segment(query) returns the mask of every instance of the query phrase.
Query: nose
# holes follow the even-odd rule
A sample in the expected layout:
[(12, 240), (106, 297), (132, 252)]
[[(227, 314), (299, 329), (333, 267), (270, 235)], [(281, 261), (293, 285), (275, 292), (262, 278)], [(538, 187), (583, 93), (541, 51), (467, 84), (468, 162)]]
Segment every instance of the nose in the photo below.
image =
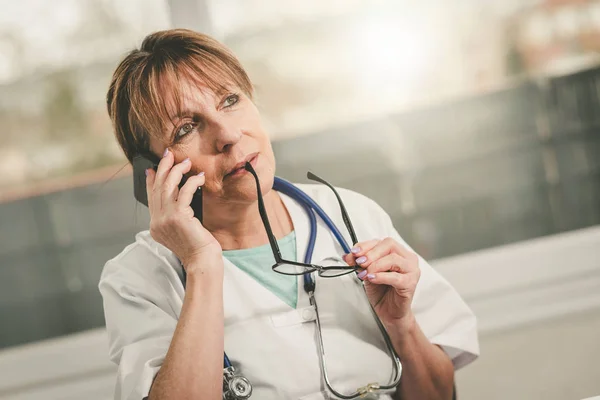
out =
[(215, 150), (219, 153), (224, 153), (229, 151), (235, 144), (239, 142), (242, 136), (242, 130), (240, 126), (232, 121), (221, 120), (219, 121), (215, 121), (214, 126), (214, 140)]

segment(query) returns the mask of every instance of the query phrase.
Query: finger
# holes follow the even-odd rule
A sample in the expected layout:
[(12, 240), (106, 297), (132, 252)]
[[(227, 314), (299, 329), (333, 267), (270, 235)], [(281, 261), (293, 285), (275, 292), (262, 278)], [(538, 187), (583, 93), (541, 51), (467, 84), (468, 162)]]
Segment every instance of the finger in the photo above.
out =
[(411, 287), (410, 278), (408, 275), (395, 273), (396, 272), (378, 272), (380, 273), (368, 274), (366, 279), (373, 284), (384, 285), (388, 285), (393, 287), (398, 290), (409, 290)]
[(399, 254), (405, 257), (409, 257), (409, 252), (402, 251), (402, 246), (397, 241), (389, 237), (382, 240), (376, 244), (373, 248), (368, 251), (361, 257), (357, 258), (356, 262), (363, 267), (367, 267), (377, 260), (389, 254), (394, 253)]
[(377, 244), (380, 240), (376, 239), (372, 239), (372, 240), (362, 242), (358, 242), (351, 250), (351, 254), (355, 256), (356, 257), (360, 257), (377, 245)]
[(190, 177), (182, 187), (179, 191), (179, 195), (177, 201), (178, 208), (183, 209), (181, 208), (189, 207), (192, 201), (194, 196), (199, 188), (205, 183), (205, 177), (202, 171), (200, 174)]
[(156, 172), (151, 168), (149, 168), (145, 170), (146, 176), (146, 190), (148, 205), (149, 210), (152, 211), (153, 207), (153, 203), (152, 190), (154, 184)]
[(179, 193), (179, 185), (185, 173), (187, 173), (191, 168), (191, 161), (187, 158), (181, 162), (174, 165), (169, 172), (164, 182), (163, 182), (161, 191), (162, 195), (162, 200), (163, 208), (167, 205), (174, 203), (178, 197)]
[(372, 263), (367, 269), (369, 274), (374, 274), (380, 272), (386, 272), (405, 273), (409, 272), (408, 265), (408, 260), (401, 256), (395, 253), (391, 253), (387, 255), (380, 258)]
[(163, 207), (162, 202), (162, 186), (167, 176), (169, 171), (172, 167), (174, 162), (174, 156), (170, 150), (166, 149), (162, 159), (160, 161), (157, 168), (154, 180), (152, 195), (155, 209), (160, 211)]
[(172, 152), (167, 148), (157, 166), (155, 182), (160, 185), (164, 182), (168, 174), (174, 163), (174, 156)]
[(390, 238), (394, 243), (394, 248), (395, 252), (401, 255), (406, 258), (410, 258), (417, 255), (415, 254), (408, 246), (401, 243), (391, 238)]

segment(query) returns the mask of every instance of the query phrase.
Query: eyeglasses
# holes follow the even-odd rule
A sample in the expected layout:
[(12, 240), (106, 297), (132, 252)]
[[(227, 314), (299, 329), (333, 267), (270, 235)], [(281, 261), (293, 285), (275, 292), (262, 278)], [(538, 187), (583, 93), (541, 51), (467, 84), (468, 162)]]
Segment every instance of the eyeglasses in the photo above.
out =
[[(332, 259), (326, 259), (321, 265), (317, 265), (285, 260), (282, 257), (268, 219), (257, 175), (250, 163), (246, 163), (245, 169), (253, 174), (256, 181), (259, 211), (263, 223), (265, 227), (276, 262), (272, 268), (276, 272), (288, 275), (301, 275), (317, 271), (320, 277), (334, 277), (348, 274), (357, 270), (359, 268), (342, 264), (340, 260)], [(357, 389), (352, 394), (343, 394), (332, 387), (327, 370), (326, 359), (323, 340), (321, 321), (313, 287), (309, 292), (310, 303), (315, 309), (317, 329), (317, 342), (319, 350), (320, 365), (323, 378), (328, 389), (337, 397), (343, 399), (353, 399), (382, 391), (396, 388), (399, 384), (401, 376), (401, 363), (395, 352), (388, 334), (365, 295), (363, 292), (364, 301), (369, 304), (370, 310), (386, 344), (389, 354), (393, 361), (393, 377), (391, 382), (387, 384), (371, 383)], [(353, 244), (358, 243), (357, 237), (345, 207), (338, 193), (332, 185), (308, 171), (307, 178), (325, 184), (333, 191), (339, 203), (343, 220), (349, 232)]]
[[(272, 231), (266, 211), (258, 177), (250, 163), (246, 163), (245, 169), (253, 175), (256, 181), (259, 211), (263, 224), (266, 230), (271, 248), (276, 262), (271, 268), (276, 272), (287, 275), (302, 275), (317, 271), (319, 276), (324, 277), (337, 277), (357, 271), (359, 267), (355, 266), (341, 265), (337, 260), (326, 261), (319, 265), (298, 262), (283, 259), (275, 237)], [(340, 206), (343, 220), (349, 232), (353, 245), (358, 243), (357, 237), (346, 209), (339, 194), (333, 186), (323, 179), (308, 171), (307, 176), (310, 180), (319, 182), (329, 187), (334, 193)]]

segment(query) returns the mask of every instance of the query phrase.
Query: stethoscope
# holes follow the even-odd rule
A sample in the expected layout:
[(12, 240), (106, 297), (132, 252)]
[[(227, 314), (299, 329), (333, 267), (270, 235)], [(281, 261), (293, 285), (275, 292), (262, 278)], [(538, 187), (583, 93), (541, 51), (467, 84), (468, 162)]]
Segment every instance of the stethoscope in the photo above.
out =
[[(350, 247), (336, 225), (320, 206), (309, 196), (293, 184), (279, 177), (275, 177), (273, 189), (290, 197), (302, 206), (306, 212), (310, 222), (310, 233), (304, 260), (307, 264), (311, 263), (313, 253), (316, 241), (317, 229), (316, 213), (327, 226), (346, 254), (350, 252)], [(224, 353), (223, 392), (223, 399), (231, 400), (236, 399), (249, 399), (252, 393), (252, 383), (235, 369), (226, 353)], [(400, 362), (394, 351), (390, 340), (380, 320), (373, 311), (374, 316), (384, 337), (389, 351), (394, 358), (395, 378), (389, 386), (396, 386), (400, 378)], [(326, 384), (331, 392), (341, 398), (353, 398), (339, 393), (332, 388), (327, 374), (320, 322), (317, 317), (317, 323), (321, 364)], [(304, 289), (309, 296), (311, 305), (313, 305), (318, 316), (314, 295), (316, 284), (311, 273), (305, 273), (303, 277)], [(378, 390), (379, 386), (375, 384), (370, 384), (358, 390), (365, 394)]]

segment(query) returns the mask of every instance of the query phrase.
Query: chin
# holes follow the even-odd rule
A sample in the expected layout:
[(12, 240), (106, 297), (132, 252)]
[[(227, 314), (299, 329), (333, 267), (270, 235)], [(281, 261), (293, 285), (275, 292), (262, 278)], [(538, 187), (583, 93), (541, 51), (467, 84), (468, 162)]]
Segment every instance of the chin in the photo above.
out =
[[(262, 195), (264, 196), (272, 190), (274, 182), (274, 176), (273, 172), (268, 174), (264, 174), (266, 175), (263, 177), (259, 175), (261, 190)], [(255, 182), (252, 183), (255, 185)]]
[[(274, 182), (274, 169), (269, 166), (263, 166), (263, 168), (256, 169), (260, 184), (261, 188), (261, 192), (263, 196), (269, 193), (272, 189)], [(253, 177), (249, 172), (246, 180), (251, 183), (252, 190), (251, 191), (252, 197), (255, 201), (257, 197), (256, 188), (256, 182)]]

